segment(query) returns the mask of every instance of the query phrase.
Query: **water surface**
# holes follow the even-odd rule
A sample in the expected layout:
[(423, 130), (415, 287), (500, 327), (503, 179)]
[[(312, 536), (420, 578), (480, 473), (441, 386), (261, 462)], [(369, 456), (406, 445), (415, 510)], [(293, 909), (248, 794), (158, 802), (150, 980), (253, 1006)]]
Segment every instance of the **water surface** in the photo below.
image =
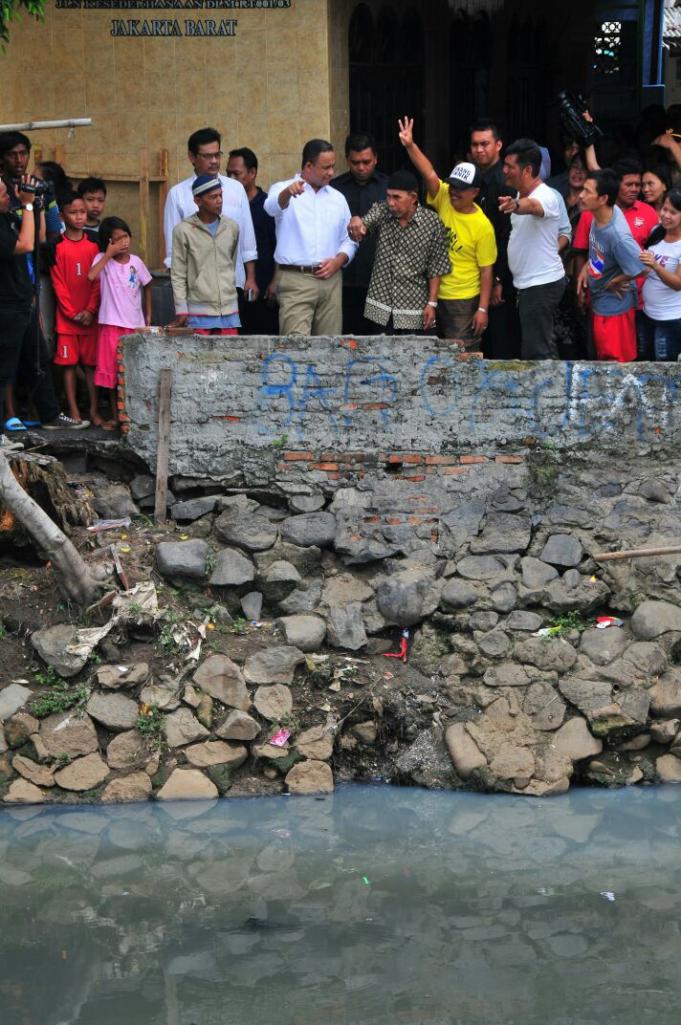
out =
[(0, 810), (0, 1022), (7, 1025), (436, 1025), (679, 1025), (681, 988), (681, 787), (613, 791), (581, 790), (549, 801), (350, 785), (323, 799), (266, 798), (217, 802)]

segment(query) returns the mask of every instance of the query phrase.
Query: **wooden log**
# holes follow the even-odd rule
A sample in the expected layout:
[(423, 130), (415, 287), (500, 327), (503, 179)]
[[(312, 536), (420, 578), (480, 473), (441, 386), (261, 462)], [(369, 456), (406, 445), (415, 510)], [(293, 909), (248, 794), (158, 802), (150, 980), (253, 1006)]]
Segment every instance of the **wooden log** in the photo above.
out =
[(90, 605), (101, 589), (80, 554), (63, 532), (23, 488), (4, 454), (0, 454), (0, 506), (7, 509), (30, 537), (36, 548), (51, 565), (56, 575), (59, 586), (67, 598), (81, 605)]
[(155, 524), (164, 524), (166, 520), (170, 429), (170, 415), (172, 384), (172, 369), (165, 368), (160, 371), (159, 396), (159, 416), (156, 473), (155, 505), (154, 516)]
[(598, 562), (642, 558), (677, 554), (681, 553), (681, 544), (677, 545), (638, 549), (626, 550), (618, 552), (601, 552), (592, 554), (592, 558)]

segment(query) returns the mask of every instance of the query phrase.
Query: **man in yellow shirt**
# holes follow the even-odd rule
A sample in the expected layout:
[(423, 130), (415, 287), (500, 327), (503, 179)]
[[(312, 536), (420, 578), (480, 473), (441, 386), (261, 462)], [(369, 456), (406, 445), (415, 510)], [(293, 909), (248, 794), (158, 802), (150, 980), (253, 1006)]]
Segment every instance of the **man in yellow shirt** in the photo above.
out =
[(493, 282), (493, 268), (498, 255), (493, 226), (475, 201), (482, 185), (480, 173), (472, 163), (458, 163), (447, 179), (441, 180), (430, 161), (413, 141), (413, 119), (406, 117), (399, 121), (399, 137), (414, 166), (423, 179), (427, 193), (427, 203), (435, 209), (448, 232), (451, 272), (442, 277), (438, 294), (437, 322), (440, 336), (455, 342), (463, 349), (475, 347), (488, 324), (488, 312)]

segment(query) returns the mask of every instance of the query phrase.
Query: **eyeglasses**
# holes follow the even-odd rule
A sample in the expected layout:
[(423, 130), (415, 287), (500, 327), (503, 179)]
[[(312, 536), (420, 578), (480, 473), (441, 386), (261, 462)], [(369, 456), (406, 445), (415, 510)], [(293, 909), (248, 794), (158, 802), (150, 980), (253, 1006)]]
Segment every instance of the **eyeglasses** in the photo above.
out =
[(195, 156), (205, 159), (220, 158), (224, 156), (224, 152), (220, 150), (221, 151), (209, 152), (198, 152)]

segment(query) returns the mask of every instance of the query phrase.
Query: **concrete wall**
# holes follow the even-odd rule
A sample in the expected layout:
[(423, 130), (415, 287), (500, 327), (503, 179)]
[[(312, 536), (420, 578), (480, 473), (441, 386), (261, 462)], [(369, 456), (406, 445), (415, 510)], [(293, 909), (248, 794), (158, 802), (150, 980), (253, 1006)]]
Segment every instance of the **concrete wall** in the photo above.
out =
[(207, 338), (140, 335), (125, 340), (121, 368), (122, 397), (131, 445), (151, 465), (155, 464), (158, 380), (160, 367), (174, 368), (170, 473), (242, 480), (245, 484), (267, 483), (283, 475), (288, 479), (336, 482), (359, 473), (416, 479), (456, 476), (477, 462), (522, 461), (528, 450), (543, 444), (569, 449), (627, 454), (646, 447), (670, 450), (681, 442), (681, 418), (676, 408), (681, 369), (674, 364), (514, 363), (456, 360), (446, 345), (435, 339), (378, 337), (374, 339), (241, 337), (233, 342)]

